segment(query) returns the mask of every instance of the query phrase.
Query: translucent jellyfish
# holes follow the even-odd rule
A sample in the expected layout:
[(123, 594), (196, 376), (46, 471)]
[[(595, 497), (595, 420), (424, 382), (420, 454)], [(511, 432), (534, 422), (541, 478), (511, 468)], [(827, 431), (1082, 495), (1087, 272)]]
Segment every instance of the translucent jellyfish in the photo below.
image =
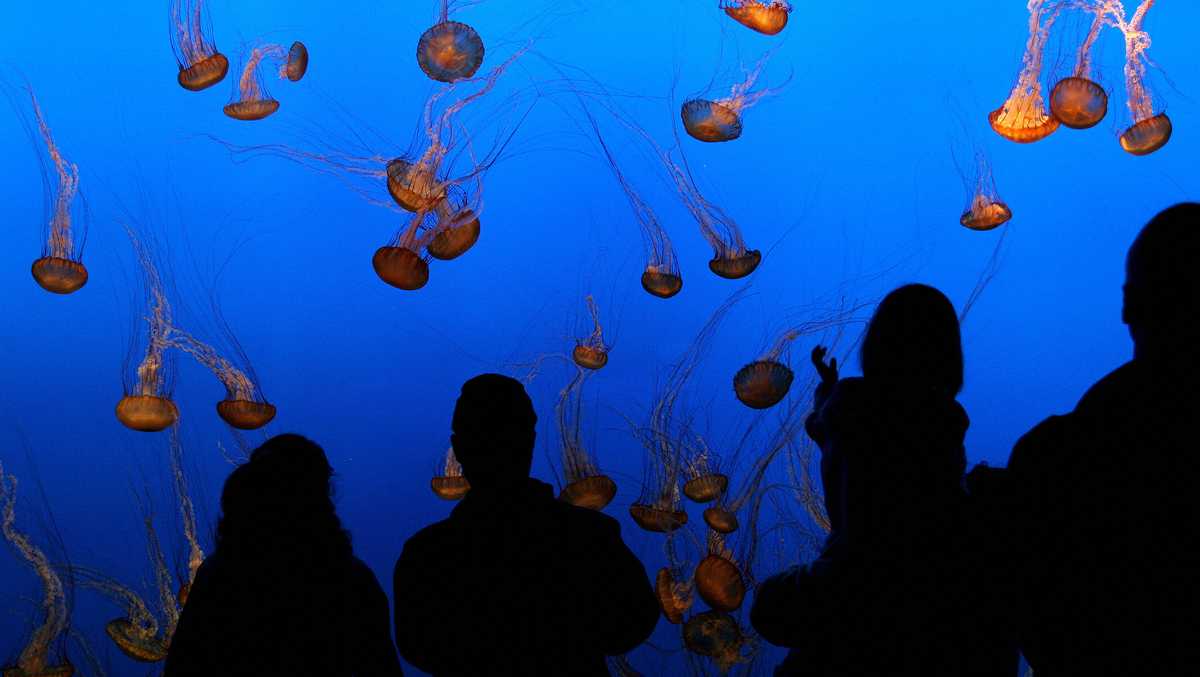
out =
[(459, 257), (475, 245), (479, 238), (481, 230), (477, 204), (479, 191), (476, 192), (476, 201), (474, 205), (469, 201), (466, 191), (456, 185), (449, 185), (445, 191), (446, 198), (436, 202), (434, 209), (437, 220), (434, 234), (427, 247), (430, 256), (439, 260), (452, 260)]
[(735, 140), (742, 134), (742, 113), (773, 91), (768, 88), (752, 91), (771, 52), (762, 56), (752, 70), (745, 72), (744, 80), (732, 86), (729, 97), (714, 100), (695, 98), (687, 100), (681, 106), (681, 118), (687, 133), (695, 139), (706, 142), (723, 142)]
[(134, 353), (132, 345), (123, 370), (124, 381), (124, 395), (116, 406), (116, 418), (129, 429), (145, 432), (156, 432), (166, 429), (178, 420), (179, 412), (170, 395), (169, 378), (172, 366), (168, 352), (173, 332), (172, 309), (165, 292), (165, 287), (153, 254), (131, 228), (126, 228), (141, 270), (145, 300), (145, 316), (147, 341), (145, 354), (136, 366), (134, 382), (129, 382), (129, 362)]
[(662, 567), (656, 575), (655, 590), (663, 615), (670, 623), (678, 625), (683, 621), (684, 614), (691, 608), (693, 601), (693, 588), (689, 581), (682, 581), (672, 567)]
[(562, 443), (562, 457), (565, 485), (560, 494), (560, 499), (570, 504), (594, 510), (603, 510), (615, 496), (617, 489), (615, 482), (599, 470), (596, 460), (587, 450), (583, 442), (581, 431), (582, 427), (583, 389), (590, 372), (578, 366), (574, 377), (560, 393), (555, 409), (556, 419)]
[(591, 370), (598, 370), (604, 367), (608, 361), (608, 346), (604, 343), (603, 331), (599, 317), (599, 312), (593, 296), (589, 295), (585, 298), (593, 325), (593, 331), (589, 336), (577, 342), (572, 354), (573, 361), (580, 367)]
[[(482, 64), (484, 57), (484, 43), (475, 30), (466, 24), (448, 19), (451, 13), (465, 5), (460, 1), (441, 0), (438, 22), (423, 33), (418, 41), (416, 57), (421, 70), (431, 79), (442, 82), (449, 82), (472, 77)], [(465, 3), (474, 4), (480, 0)]]
[(727, 613), (716, 611), (708, 611), (693, 616), (683, 625), (682, 634), (685, 647), (693, 653), (710, 658), (715, 662), (723, 674), (737, 664), (744, 662), (743, 648), (748, 642), (734, 618)]
[(1050, 97), (1050, 109), (1053, 116), (1062, 124), (1073, 129), (1088, 129), (1099, 123), (1107, 114), (1108, 96), (1103, 87), (1092, 79), (1092, 59), (1091, 54), (1095, 43), (1105, 22), (1104, 13), (1098, 8), (1094, 8), (1095, 15), (1088, 32), (1079, 49), (1075, 69), (1072, 75), (1062, 79), (1053, 87)]
[(440, 498), (447, 500), (458, 500), (464, 497), (470, 489), (469, 483), (462, 473), (462, 466), (457, 460), (452, 447), (447, 452), (440, 474), (434, 476), (431, 480), (431, 488), (434, 494)]
[[(171, 345), (190, 355), (213, 373), (226, 389), (226, 397), (216, 404), (218, 414), (228, 425), (241, 430), (253, 430), (263, 427), (275, 417), (277, 408), (266, 400), (246, 356), (231, 333), (227, 333), (230, 345), (241, 366), (236, 365), (210, 345), (187, 332), (175, 327)], [(228, 327), (218, 315), (218, 320), (222, 329), (228, 331)]]
[(1058, 15), (1060, 5), (1042, 0), (1028, 0), (1029, 20), (1029, 36), (1023, 57), (1022, 68), (1015, 86), (1002, 106), (988, 115), (989, 122), (993, 130), (1005, 138), (1018, 143), (1029, 143), (1038, 141), (1052, 134), (1059, 127), (1059, 121), (1047, 111), (1040, 80), (1045, 47), (1053, 24)]
[(729, 16), (743, 25), (766, 35), (775, 35), (779, 33), (786, 27), (792, 6), (784, 0), (721, 0), (720, 7)]
[(1151, 44), (1150, 35), (1142, 29), (1146, 14), (1153, 5), (1155, 0), (1144, 0), (1127, 21), (1124, 7), (1119, 0), (1101, 0), (1108, 22), (1119, 29), (1125, 37), (1125, 74), (1128, 99), (1127, 105), (1134, 123), (1120, 135), (1121, 146), (1128, 153), (1138, 156), (1148, 155), (1163, 147), (1170, 139), (1173, 129), (1171, 121), (1165, 112), (1155, 113), (1154, 102), (1145, 81), (1147, 58), (1145, 54)]
[(241, 76), (236, 84), (231, 102), (224, 107), (224, 113), (231, 118), (248, 121), (259, 120), (270, 116), (279, 109), (280, 103), (270, 95), (266, 88), (266, 82), (260, 67), (265, 63), (278, 63), (278, 76), (293, 81), (299, 81), (307, 70), (308, 54), (306, 47), (301, 42), (295, 42), (290, 49), (286, 50), (279, 44), (266, 44), (253, 47), (248, 55)]
[[(79, 195), (79, 172), (77, 166), (64, 157), (55, 142), (32, 88), (27, 87), (37, 128), (36, 134), (22, 115), (32, 142), (37, 146), (46, 204), (52, 205), (52, 212), (45, 216), (45, 235), (41, 256), (32, 263), (31, 272), (37, 284), (47, 291), (58, 294), (70, 294), (82, 288), (88, 282), (88, 272), (82, 262), (82, 250), (85, 231), (76, 238), (73, 213), (76, 209), (76, 199)], [(47, 156), (55, 171), (52, 177), (47, 168)], [(40, 143), (45, 145), (45, 156), (40, 150)]]
[(978, 150), (975, 154), (975, 179), (973, 189), (969, 192), (968, 205), (960, 217), (960, 224), (968, 229), (980, 231), (992, 230), (1009, 221), (1012, 217), (1011, 209), (1000, 198), (997, 191), (991, 165), (985, 153)]
[(218, 51), (211, 37), (211, 24), (204, 8), (205, 0), (170, 0), (171, 43), (179, 67), (178, 82), (182, 87), (191, 91), (200, 91), (220, 82), (226, 75), (229, 64), (228, 59)]
[(0, 463), (0, 531), (16, 552), (40, 579), (44, 595), (40, 605), (42, 616), (13, 665), (0, 667), (3, 677), (70, 677), (75, 671), (67, 660), (56, 656), (56, 648), (65, 637), (69, 621), (68, 601), (63, 583), (52, 562), (32, 540), (16, 527), (17, 478), (6, 474)]
[(715, 470), (717, 464), (706, 442), (697, 435), (700, 452), (689, 458), (685, 468), (686, 480), (683, 486), (683, 492), (686, 497), (698, 503), (708, 503), (714, 501), (724, 494), (729, 482), (728, 476)]
[(732, 553), (726, 548), (721, 534), (709, 532), (709, 553), (697, 565), (694, 576), (695, 588), (700, 597), (715, 611), (730, 612), (737, 610), (745, 599), (746, 591), (746, 584), (739, 566), (734, 563)]

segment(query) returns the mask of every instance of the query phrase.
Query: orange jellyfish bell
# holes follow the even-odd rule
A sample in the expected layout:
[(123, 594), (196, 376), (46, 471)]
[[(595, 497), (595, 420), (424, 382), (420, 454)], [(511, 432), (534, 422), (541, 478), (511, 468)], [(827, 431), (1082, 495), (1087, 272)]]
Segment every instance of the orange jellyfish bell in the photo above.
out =
[(761, 261), (761, 254), (759, 250), (748, 250), (744, 255), (729, 257), (716, 257), (709, 261), (710, 270), (720, 277), (728, 279), (739, 279), (748, 276), (757, 268)]
[(669, 568), (663, 566), (656, 575), (655, 590), (663, 615), (670, 623), (678, 625), (683, 622), (683, 615), (691, 605), (690, 595), (682, 597), (675, 592), (677, 585), (673, 578)]
[(683, 493), (690, 499), (699, 503), (711, 502), (721, 496), (726, 490), (728, 483), (728, 476), (718, 473), (707, 473), (688, 480), (683, 487)]
[(617, 489), (615, 482), (602, 474), (577, 480), (568, 484), (561, 492), (559, 499), (572, 505), (599, 511), (608, 505), (615, 496)]
[(683, 640), (686, 648), (696, 654), (714, 659), (723, 672), (739, 661), (741, 649), (745, 640), (737, 623), (728, 613), (709, 611), (695, 615), (684, 624), (682, 631)]
[(378, 249), (373, 258), (373, 266), (379, 278), (388, 284), (403, 290), (417, 290), (425, 286), (429, 278), (429, 271), (428, 264), (416, 253), (405, 247), (385, 246)]
[(228, 58), (219, 51), (187, 67), (181, 67), (178, 74), (178, 83), (185, 89), (192, 91), (200, 91), (210, 87), (222, 81), (228, 72), (229, 64)]
[(648, 266), (641, 277), (641, 283), (646, 292), (657, 297), (666, 299), (676, 295), (681, 289), (683, 282), (681, 276), (667, 272), (660, 272)]
[(738, 371), (734, 378), (734, 388), (737, 398), (744, 404), (754, 409), (765, 409), (775, 405), (786, 396), (793, 379), (793, 371), (782, 363), (772, 360), (760, 360), (746, 365)]
[(1012, 217), (1011, 209), (1002, 201), (991, 199), (981, 194), (973, 198), (970, 208), (961, 215), (960, 224), (969, 229), (979, 231), (991, 230), (1009, 221)]
[(430, 256), (440, 260), (451, 260), (460, 256), (476, 244), (480, 235), (480, 220), (471, 209), (464, 209), (452, 216), (450, 224), (438, 231), (427, 247)]
[(598, 370), (604, 367), (608, 361), (608, 356), (606, 351), (596, 347), (584, 344), (579, 344), (574, 349), (572, 355), (573, 361), (581, 367), (592, 370)]
[(254, 430), (262, 427), (271, 421), (276, 415), (276, 407), (270, 403), (245, 400), (231, 400), (227, 399), (217, 403), (217, 411), (219, 416), (232, 427), (244, 430)]
[(159, 638), (152, 636), (148, 636), (143, 632), (128, 618), (122, 618), (108, 622), (105, 627), (106, 633), (123, 653), (131, 659), (142, 662), (151, 663), (165, 660), (167, 653), (167, 647), (165, 642)]
[(168, 398), (150, 395), (127, 395), (121, 399), (116, 408), (116, 416), (121, 423), (131, 429), (144, 432), (157, 432), (165, 429), (175, 423), (178, 419), (179, 414), (175, 403)]
[(1042, 112), (1028, 113), (1022, 116), (1016, 116), (1008, 115), (1007, 104), (989, 114), (988, 120), (994, 131), (1006, 139), (1018, 143), (1031, 143), (1042, 140), (1057, 130), (1060, 124), (1058, 119), (1047, 113)]
[(398, 205), (410, 212), (432, 211), (446, 196), (445, 188), (439, 186), (431, 171), (423, 166), (415, 164), (403, 158), (395, 158), (386, 165), (388, 191)]
[(36, 282), (44, 289), (50, 292), (60, 294), (70, 294), (82, 288), (88, 282), (88, 273), (83, 263), (64, 258), (47, 256), (35, 260), (31, 269), (32, 274)]
[(688, 518), (686, 512), (661, 509), (651, 505), (635, 504), (630, 507), (630, 515), (638, 526), (647, 531), (658, 533), (668, 533), (676, 530), (686, 524)]
[(1074, 76), (1061, 79), (1052, 89), (1050, 97), (1050, 109), (1052, 114), (1062, 125), (1079, 130), (1091, 128), (1101, 122), (1107, 113), (1108, 103), (1108, 95), (1099, 84), (1087, 78)]
[(1150, 154), (1161, 148), (1170, 140), (1173, 129), (1172, 124), (1166, 113), (1162, 113), (1140, 121), (1130, 127), (1120, 137), (1121, 147), (1127, 152), (1136, 156), (1142, 156)]
[(277, 111), (280, 105), (278, 101), (272, 98), (238, 101), (225, 105), (223, 110), (226, 115), (231, 118), (244, 121), (252, 121), (264, 119)]
[(681, 116), (685, 129), (689, 135), (698, 140), (706, 142), (723, 142), (735, 140), (742, 134), (742, 122), (737, 111), (723, 103), (702, 99), (693, 99), (684, 102), (681, 109)]
[(470, 486), (466, 478), (462, 476), (439, 476), (431, 479), (431, 488), (434, 494), (440, 498), (447, 500), (458, 500), (464, 497), (468, 493)]
[(295, 41), (290, 47), (285, 68), (286, 77), (293, 82), (299, 81), (305, 76), (308, 67), (309, 55), (306, 47), (301, 41)]
[(482, 64), (484, 56), (484, 43), (475, 30), (466, 24), (454, 21), (442, 21), (425, 31), (419, 39), (417, 49), (417, 61), (423, 72), (431, 79), (442, 82), (452, 82), (473, 76)]
[(694, 576), (697, 591), (701, 598), (715, 611), (732, 612), (740, 607), (745, 598), (746, 588), (741, 573), (736, 565), (720, 555), (710, 554), (703, 559), (697, 567)]
[(739, 525), (736, 515), (732, 512), (720, 506), (712, 506), (705, 509), (703, 513), (703, 518), (705, 522), (712, 530), (722, 534), (727, 534), (732, 533), (738, 529)]
[(721, 5), (727, 15), (743, 25), (756, 31), (768, 35), (775, 35), (781, 32), (786, 26), (792, 8), (788, 3), (781, 0), (724, 0)]

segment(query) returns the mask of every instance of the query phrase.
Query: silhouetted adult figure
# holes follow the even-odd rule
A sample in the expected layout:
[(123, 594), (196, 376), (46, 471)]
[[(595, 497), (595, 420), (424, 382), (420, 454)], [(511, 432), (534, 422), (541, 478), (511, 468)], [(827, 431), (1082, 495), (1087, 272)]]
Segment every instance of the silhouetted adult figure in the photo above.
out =
[(273, 437), (253, 452), (249, 461), (234, 470), (224, 484), (214, 553), (199, 567), (166, 659), (165, 676), (274, 675), (400, 676), (402, 671), (391, 639), (388, 601), (372, 571), (353, 554), (349, 535), (343, 530), (331, 498), (331, 468), (322, 449), (304, 437), (289, 434)]
[(437, 677), (500, 674), (523, 675), (608, 675), (604, 657), (631, 651), (652, 633), (659, 615), (658, 606), (643, 565), (621, 541), (619, 522), (606, 515), (558, 501), (549, 485), (530, 478), (537, 415), (521, 383), (501, 375), (485, 374), (465, 382), (453, 414), (451, 443), (471, 488), (447, 519), (423, 529), (407, 541), (394, 571), (396, 642), (404, 659)]
[(1018, 670), (1015, 643), (998, 613), (997, 591), (991, 586), (971, 500), (962, 487), (968, 415), (955, 399), (964, 378), (959, 322), (951, 303), (939, 290), (923, 285), (908, 285), (891, 292), (876, 309), (861, 349), (863, 377), (838, 380), (836, 361), (824, 362), (825, 348), (812, 351), (821, 379), (806, 430), (821, 449), (821, 472), (831, 532), (819, 558), (761, 583), (751, 613), (751, 623), (768, 642), (793, 649), (775, 674), (817, 676), (882, 675), (921, 675), (925, 677), (1014, 676)]
[(1038, 677), (1132, 675), (1147, 676), (1195, 674), (1200, 667), (1197, 597), (1200, 574), (1198, 454), (1197, 410), (1200, 392), (1200, 204), (1188, 203), (1164, 210), (1143, 229), (1127, 253), (1123, 316), (1134, 342), (1133, 359), (1095, 384), (1068, 415), (1050, 417), (1027, 434), (1013, 449), (1008, 471), (1016, 493), (1013, 507), (1019, 524), (1011, 544), (1020, 554), (1027, 606), (1023, 611), (1023, 650)]

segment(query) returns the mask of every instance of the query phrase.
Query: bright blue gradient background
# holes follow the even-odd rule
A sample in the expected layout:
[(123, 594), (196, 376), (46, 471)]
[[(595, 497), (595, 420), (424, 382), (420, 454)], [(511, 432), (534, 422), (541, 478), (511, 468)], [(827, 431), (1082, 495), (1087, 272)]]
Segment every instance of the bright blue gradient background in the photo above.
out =
[[(663, 302), (640, 291), (641, 241), (628, 207), (567, 95), (540, 99), (501, 162), (488, 174), (482, 240), (456, 262), (434, 262), (428, 287), (406, 293), (379, 282), (369, 260), (401, 222), (328, 177), (273, 157), (238, 164), (204, 133), (236, 143), (298, 143), (300, 129), (341, 129), (337, 109), (407, 147), (431, 86), (412, 58), (417, 37), (434, 19), (432, 1), (209, 2), (216, 43), (234, 64), (226, 81), (200, 94), (180, 90), (168, 41), (165, 0), (70, 1), (0, 5), (0, 60), (10, 86), (29, 78), (65, 155), (79, 165), (93, 214), (84, 260), (92, 276), (86, 288), (66, 298), (46, 294), (30, 279), (29, 265), (40, 252), (41, 203), (34, 155), (14, 113), (0, 106), (0, 206), (0, 461), (22, 480), (19, 521), (37, 536), (33, 459), (71, 559), (131, 582), (150, 581), (135, 494), (147, 486), (165, 534), (173, 531), (165, 436), (125, 431), (113, 416), (132, 316), (129, 282), (137, 277), (119, 205), (145, 218), (166, 243), (182, 303), (202, 309), (201, 285), (229, 258), (217, 290), (223, 309), (279, 413), (269, 432), (297, 431), (323, 444), (336, 470), (339, 510), (360, 554), (390, 593), (392, 565), (406, 537), (451, 509), (428, 491), (429, 475), (447, 446), (451, 410), (461, 382), (482, 370), (523, 375), (517, 364), (569, 348), (589, 331), (582, 297), (595, 294), (613, 349), (609, 366), (588, 382), (586, 436), (621, 491), (609, 509), (652, 575), (662, 561), (661, 537), (636, 530), (625, 510), (638, 494), (642, 453), (623, 417), (643, 422), (657, 385), (719, 303), (739, 285), (708, 273), (710, 250), (642, 147), (610, 119), (598, 116), (627, 174), (656, 209), (678, 249), (686, 285), (679, 297)], [(962, 304), (1000, 236), (961, 229), (957, 222), (967, 197), (951, 153), (968, 169), (973, 145), (988, 150), (1001, 194), (1015, 212), (1001, 269), (964, 325), (969, 460), (1002, 465), (1016, 439), (1046, 415), (1069, 409), (1088, 385), (1129, 356), (1131, 345), (1119, 314), (1124, 252), (1139, 228), (1161, 207), (1200, 195), (1197, 172), (1200, 76), (1193, 35), (1200, 11), (1195, 2), (1161, 0), (1148, 17), (1152, 57), (1171, 78), (1154, 73), (1150, 83), (1176, 123), (1173, 141), (1152, 157), (1136, 158), (1121, 152), (1115, 137), (1126, 123), (1121, 36), (1108, 29), (1096, 57), (1111, 95), (1109, 119), (1087, 133), (1064, 129), (1031, 147), (1007, 143), (988, 130), (985, 114), (1002, 103), (1015, 79), (1027, 33), (1026, 3), (1018, 0), (903, 2), (798, 0), (788, 28), (774, 39), (751, 33), (716, 10), (717, 0), (551, 3), (492, 0), (460, 14), (488, 43), (487, 70), (537, 31), (535, 48), (463, 122), (486, 126), (488, 113), (513, 94), (530, 103), (533, 82), (557, 79), (544, 57), (582, 69), (612, 89), (638, 96), (621, 104), (664, 143), (678, 114), (664, 101), (676, 77), (678, 93), (694, 93), (777, 45), (763, 81), (788, 86), (745, 113), (745, 134), (729, 145), (682, 141), (708, 195), (738, 220), (750, 245), (770, 252), (685, 393), (686, 406), (718, 445), (753, 417), (731, 394), (730, 377), (815, 301), (843, 289), (851, 300), (870, 301), (905, 281), (933, 283)], [(213, 376), (181, 357), (176, 390), (202, 530), (215, 523), (220, 485), (229, 469), (217, 446), (237, 446), (212, 409), (224, 393)], [(245, 124), (222, 116), (243, 44), (259, 36), (307, 43), (313, 59), (304, 83), (271, 82), (282, 111), (266, 121)], [(8, 553), (0, 559), (0, 659), (16, 655), (37, 581)], [(118, 676), (149, 673), (111, 648), (101, 629), (116, 609), (86, 590), (77, 592), (75, 623)], [(546, 457), (558, 453), (552, 403), (570, 372), (549, 362), (530, 388), (541, 419), (535, 475), (553, 481)], [(682, 673), (685, 657), (643, 647), (631, 659), (647, 674)], [(1075, 48), (1070, 40), (1046, 59), (1065, 73)], [(653, 642), (677, 648), (677, 629), (663, 621)], [(808, 342), (792, 350), (791, 364), (806, 378)], [(1082, 32), (1081, 21), (1062, 19), (1065, 36)]]

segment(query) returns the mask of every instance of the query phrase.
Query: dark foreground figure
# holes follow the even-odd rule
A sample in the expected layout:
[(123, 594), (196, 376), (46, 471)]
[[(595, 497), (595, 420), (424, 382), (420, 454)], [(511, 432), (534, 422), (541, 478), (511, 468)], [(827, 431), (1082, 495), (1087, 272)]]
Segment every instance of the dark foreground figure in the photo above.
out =
[(1195, 675), (1200, 666), (1200, 625), (1197, 602), (1200, 574), (1200, 487), (1200, 427), (1200, 368), (1200, 204), (1180, 204), (1161, 213), (1144, 228), (1128, 252), (1123, 315), (1134, 342), (1134, 358), (1093, 386), (1069, 415), (1051, 417), (1025, 436), (1013, 450), (1008, 471), (1015, 493), (1011, 509), (1020, 521), (1010, 541), (1019, 556), (1026, 602), (1022, 615), (1023, 650), (1038, 677)]
[(401, 670), (391, 638), (387, 598), (370, 569), (353, 555), (349, 536), (342, 528), (330, 496), (331, 469), (322, 448), (298, 435), (280, 435), (269, 440), (229, 476), (223, 489), (215, 552), (199, 568), (171, 645), (164, 673), (166, 677), (232, 675), (400, 676)]
[(884, 298), (871, 322), (862, 349), (863, 377), (837, 380), (836, 362), (825, 364), (821, 347), (812, 355), (822, 378), (807, 429), (822, 451), (821, 473), (832, 531), (818, 560), (765, 581), (758, 589), (750, 617), (754, 628), (770, 643), (792, 648), (776, 675), (832, 676), (869, 675), (920, 675), (924, 677), (1014, 676), (1018, 672), (1015, 639), (1003, 614), (1007, 601), (990, 558), (987, 535), (971, 497), (962, 489), (968, 416), (955, 398), (963, 383), (963, 362), (958, 321), (952, 304), (935, 288), (909, 284)]
[(406, 661), (439, 677), (494, 674), (533, 675), (608, 675), (603, 657), (631, 651), (651, 634), (658, 618), (658, 606), (642, 564), (622, 542), (618, 523), (608, 516), (556, 500), (549, 485), (529, 478), (534, 445), (536, 416), (521, 383), (499, 375), (482, 375), (465, 383), (454, 413), (452, 443), (471, 489), (447, 519), (419, 532), (406, 543), (395, 569), (394, 588), (397, 644)]

